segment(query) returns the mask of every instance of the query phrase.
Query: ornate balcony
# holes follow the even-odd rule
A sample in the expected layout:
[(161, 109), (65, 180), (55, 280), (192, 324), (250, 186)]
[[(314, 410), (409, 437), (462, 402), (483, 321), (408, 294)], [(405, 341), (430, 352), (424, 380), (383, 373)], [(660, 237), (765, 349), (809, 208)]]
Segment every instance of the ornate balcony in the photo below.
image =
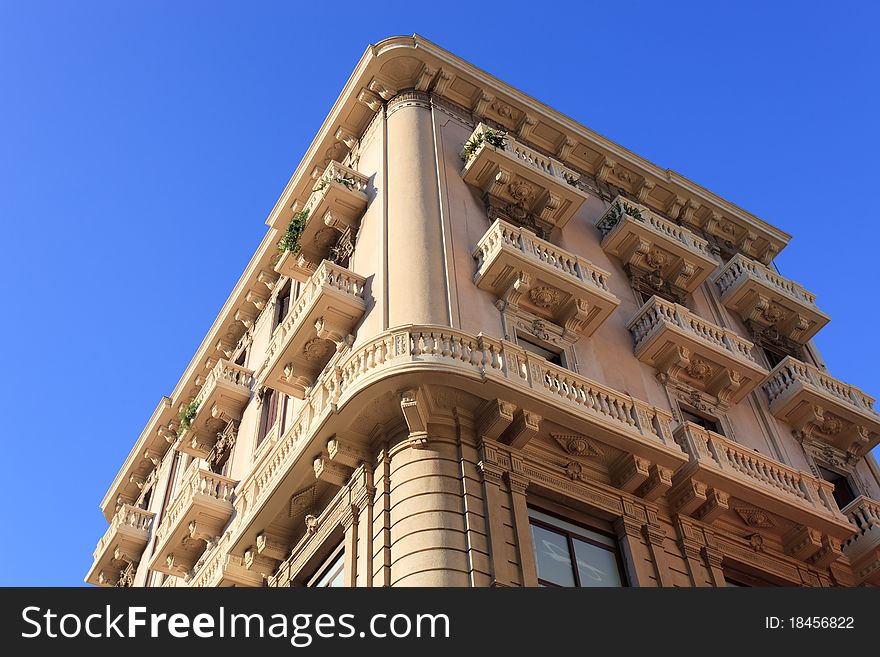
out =
[(695, 235), (689, 230), (657, 216), (647, 208), (618, 196), (596, 224), (603, 237), (602, 248), (608, 254), (617, 257), (648, 285), (657, 288), (668, 286), (674, 291), (691, 293), (702, 284), (717, 265), (709, 250), (707, 241)]
[(880, 502), (864, 496), (860, 496), (843, 509), (843, 513), (857, 529), (855, 535), (844, 543), (843, 552), (849, 559), (859, 584), (866, 583), (876, 586), (880, 586)]
[[(307, 213), (305, 227), (299, 238), (300, 251), (296, 253), (287, 250), (283, 253), (275, 268), (278, 273), (303, 282), (311, 276), (324, 258), (335, 259), (341, 254), (335, 252), (349, 247), (368, 202), (367, 192), (368, 178), (358, 172), (332, 160), (323, 173), (317, 180), (312, 192), (304, 205), (295, 211)], [(347, 234), (349, 245), (341, 243)], [(350, 253), (344, 255), (346, 259)]]
[(852, 459), (860, 458), (880, 442), (880, 417), (873, 406), (875, 400), (855, 387), (840, 381), (812, 366), (791, 357), (785, 357), (770, 373), (763, 385), (769, 399), (771, 413), (805, 436), (823, 441), (846, 453)]
[(511, 216), (533, 216), (540, 228), (545, 230), (564, 226), (578, 210), (588, 196), (574, 185), (581, 176), (555, 160), (519, 143), (511, 135), (494, 131), (480, 122), (465, 147), (466, 162), (461, 174), (465, 182), (479, 189), (502, 206), (507, 205), (504, 214)]
[(267, 351), (267, 356), (259, 375), (260, 383), (302, 399), (339, 345), (345, 342), (365, 311), (364, 292), (365, 278), (325, 260), (310, 278), (286, 317), (275, 330)]
[(257, 587), (262, 586), (263, 578), (261, 574), (248, 569), (242, 557), (234, 555), (228, 553), (228, 533), (206, 556), (203, 564), (197, 566), (195, 574), (189, 584), (191, 588), (210, 587), (208, 588), (235, 586), (248, 587)]
[[(322, 372), (309, 396), (308, 412), (302, 413), (261, 458), (240, 488), (241, 509), (232, 532), (235, 545), (242, 549), (259, 542), (258, 533), (272, 522), (279, 509), (268, 502), (285, 496), (274, 496), (277, 490), (288, 490), (294, 471), (311, 471), (314, 459), (313, 429), (326, 426), (322, 419), (329, 409), (342, 408), (366, 387), (401, 374), (423, 373), (439, 384), (466, 386), (477, 382), (482, 395), (499, 397), (527, 406), (547, 420), (561, 424), (634, 457), (615, 471), (617, 486), (650, 500), (658, 499), (671, 485), (672, 473), (687, 462), (687, 457), (674, 440), (670, 426), (673, 417), (668, 412), (551, 363), (510, 342), (439, 326), (410, 326), (381, 333)], [(513, 415), (504, 420), (502, 408), (490, 438), (514, 420)], [(341, 452), (327, 454), (331, 462), (346, 456)], [(528, 426), (519, 438), (528, 438)]]
[(716, 396), (722, 401), (736, 403), (751, 391), (766, 375), (767, 371), (755, 362), (751, 354), (752, 343), (696, 315), (683, 306), (671, 303), (654, 295), (638, 312), (627, 326), (634, 337), (636, 358), (669, 377)]
[(154, 513), (124, 503), (112, 519), (108, 529), (99, 542), (94, 552), (94, 563), (86, 578), (87, 583), (100, 586), (122, 586), (131, 584), (130, 579), (124, 576), (127, 572), (133, 575), (136, 566), (149, 539), (154, 517)]
[(852, 534), (852, 528), (838, 509), (833, 498), (833, 484), (788, 466), (690, 422), (685, 422), (674, 431), (675, 439), (690, 458), (690, 463), (675, 474), (669, 498), (671, 507), (675, 512), (689, 514), (709, 524), (727, 513), (737, 514), (748, 527), (770, 529), (781, 535), (787, 550), (791, 555), (823, 567), (840, 557), (840, 542)]
[(609, 291), (607, 284), (610, 275), (590, 262), (539, 238), (530, 231), (496, 219), (479, 243), (473, 255), (477, 262), (476, 285), (481, 289), (492, 293), (507, 303), (524, 308), (530, 312), (586, 336), (591, 335), (619, 305), (619, 299)]
[(781, 276), (769, 268), (738, 253), (715, 277), (715, 282), (720, 291), (723, 305), (737, 314), (755, 329), (762, 332), (769, 329), (775, 334), (802, 345), (812, 338), (831, 319), (815, 305), (815, 296), (801, 286)]
[(240, 422), (242, 412), (250, 398), (253, 379), (253, 371), (221, 358), (208, 375), (201, 390), (194, 401), (198, 403), (196, 414), (191, 421), (190, 427), (181, 435), (177, 443), (177, 450), (193, 455), (198, 458), (206, 458), (217, 440), (217, 436), (231, 421)]
[(217, 541), (233, 512), (232, 499), (236, 481), (200, 468), (200, 462), (196, 459), (185, 474), (178, 490), (156, 532), (156, 547), (150, 569), (175, 576), (188, 577), (206, 548)]

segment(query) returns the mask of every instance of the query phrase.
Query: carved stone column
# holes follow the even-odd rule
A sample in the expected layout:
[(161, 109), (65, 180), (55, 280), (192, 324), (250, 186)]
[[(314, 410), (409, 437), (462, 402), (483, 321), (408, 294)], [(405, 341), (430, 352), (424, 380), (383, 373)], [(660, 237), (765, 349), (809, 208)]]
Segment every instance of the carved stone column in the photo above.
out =
[(387, 107), (388, 199), (388, 256), (389, 326), (395, 326), (409, 323), (449, 325), (448, 295), (444, 259), (445, 253), (442, 228), (431, 102), (428, 94), (412, 91), (399, 94), (390, 100)]
[(492, 586), (513, 586), (517, 583), (512, 579), (510, 563), (507, 554), (507, 547), (503, 521), (501, 510), (507, 505), (506, 494), (502, 487), (505, 470), (485, 458), (480, 461), (479, 465), (483, 478), (483, 489), (486, 509), (488, 532), (491, 570), (493, 575)]
[(373, 577), (373, 586), (379, 586), (386, 587), (391, 585), (391, 513), (390, 492), (391, 488), (390, 471), (390, 455), (386, 444), (379, 451), (373, 477), (376, 487), (375, 501), (373, 507), (372, 543), (373, 561), (372, 567)]
[(508, 472), (505, 477), (510, 491), (512, 513), (514, 520), (514, 530), (516, 539), (523, 586), (528, 587), (538, 587), (537, 568), (532, 543), (527, 504), (526, 492), (529, 482), (528, 478), (524, 475), (512, 472)]

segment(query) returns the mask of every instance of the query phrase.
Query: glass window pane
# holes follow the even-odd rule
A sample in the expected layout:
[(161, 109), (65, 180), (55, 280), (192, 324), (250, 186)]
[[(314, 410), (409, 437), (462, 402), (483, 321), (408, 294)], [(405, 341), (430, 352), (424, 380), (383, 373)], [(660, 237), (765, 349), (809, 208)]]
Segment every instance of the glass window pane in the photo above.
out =
[(344, 587), (344, 552), (340, 552), (326, 567), (323, 573), (311, 586), (316, 588), (325, 587)]
[(546, 524), (551, 525), (560, 529), (571, 533), (576, 536), (580, 536), (615, 549), (617, 544), (614, 539), (605, 535), (555, 517), (532, 508), (529, 508), (529, 516)]
[(538, 578), (561, 586), (572, 587), (575, 583), (567, 540), (565, 536), (532, 524), (531, 528), (537, 568)]
[(605, 549), (579, 540), (573, 539), (579, 577), (581, 587), (618, 587), (622, 586), (619, 573), (617, 560), (615, 554)]

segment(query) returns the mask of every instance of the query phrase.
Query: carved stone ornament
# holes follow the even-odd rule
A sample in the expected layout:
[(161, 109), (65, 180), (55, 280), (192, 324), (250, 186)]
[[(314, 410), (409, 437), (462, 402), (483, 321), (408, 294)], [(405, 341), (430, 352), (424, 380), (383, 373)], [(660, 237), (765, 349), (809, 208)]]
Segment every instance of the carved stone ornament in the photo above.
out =
[(288, 516), (293, 519), (303, 516), (309, 510), (313, 507), (317, 496), (317, 490), (315, 485), (313, 485), (296, 493), (291, 497), (288, 510)]
[(318, 519), (316, 516), (310, 514), (305, 516), (305, 521), (307, 533), (310, 535), (314, 534), (317, 532), (319, 524)]
[(770, 515), (760, 509), (748, 507), (738, 507), (734, 509), (747, 525), (751, 527), (762, 528), (773, 528), (775, 525)]
[(650, 251), (645, 257), (646, 264), (653, 270), (660, 270), (668, 264), (669, 258), (664, 252), (655, 249)]
[(571, 461), (565, 466), (566, 476), (573, 481), (576, 480), (581, 479), (583, 470), (583, 466), (579, 463), (575, 461)]
[(755, 552), (763, 552), (764, 548), (764, 539), (759, 533), (755, 533), (747, 537), (750, 545)]
[(331, 344), (326, 340), (317, 337), (308, 341), (303, 348), (303, 353), (307, 360), (312, 361), (317, 361), (327, 356), (332, 349)]
[(529, 185), (521, 181), (517, 181), (510, 184), (508, 189), (512, 197), (519, 203), (523, 203), (531, 198), (534, 194), (534, 189)]
[(546, 329), (546, 323), (542, 320), (534, 320), (530, 327), (532, 333), (537, 337), (541, 339), (548, 340), (550, 336)]
[(569, 454), (576, 456), (591, 457), (599, 457), (603, 455), (603, 451), (594, 443), (585, 437), (579, 434), (569, 434), (551, 433), (551, 437)]
[(762, 315), (765, 320), (770, 323), (776, 323), (784, 317), (785, 313), (778, 305), (772, 303), (762, 310)]
[(530, 289), (529, 296), (533, 304), (539, 307), (549, 309), (558, 305), (560, 301), (560, 293), (555, 289), (545, 286), (541, 286), (536, 288)]
[(713, 373), (713, 368), (707, 361), (697, 358), (693, 358), (685, 371), (690, 378), (697, 380), (706, 380), (710, 378)]

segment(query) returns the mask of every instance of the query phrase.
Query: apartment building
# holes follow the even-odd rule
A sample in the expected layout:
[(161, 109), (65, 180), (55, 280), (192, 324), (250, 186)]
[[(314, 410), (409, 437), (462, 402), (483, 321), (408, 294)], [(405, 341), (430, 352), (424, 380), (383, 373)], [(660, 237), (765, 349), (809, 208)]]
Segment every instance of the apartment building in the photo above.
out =
[(880, 585), (880, 470), (869, 451), (880, 442), (880, 419), (869, 395), (833, 375), (810, 340), (829, 320), (811, 292), (778, 272), (773, 262), (791, 236), (673, 171), (660, 168), (418, 36), (390, 38), (366, 50), (267, 220), (267, 234), (171, 394), (163, 397), (100, 504), (110, 526), (98, 544), (86, 582), (104, 586), (845, 586)]

